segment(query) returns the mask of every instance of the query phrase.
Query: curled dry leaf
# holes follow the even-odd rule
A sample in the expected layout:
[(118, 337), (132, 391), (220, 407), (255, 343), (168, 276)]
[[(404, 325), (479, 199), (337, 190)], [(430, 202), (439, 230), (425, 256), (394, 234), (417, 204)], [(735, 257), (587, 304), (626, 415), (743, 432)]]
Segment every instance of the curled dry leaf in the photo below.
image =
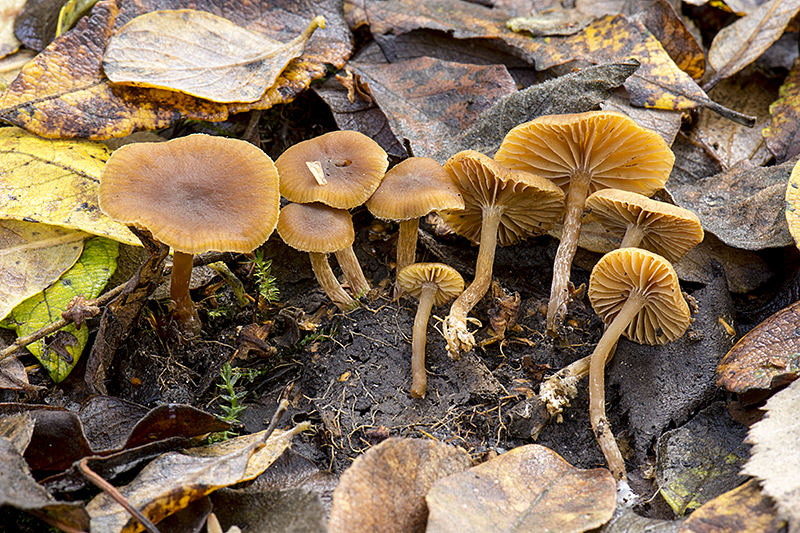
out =
[(339, 484), (334, 492), (329, 527), (331, 533), (349, 533), (355, 531), (373, 531), (405, 533), (426, 531), (425, 527), (427, 515), (425, 496), (438, 479), (466, 470), (470, 464), (470, 459), (463, 450), (431, 440), (389, 438), (360, 456), (342, 475)]
[(800, 154), (800, 142), (796, 142), (800, 134), (800, 59), (796, 59), (790, 71), (779, 90), (779, 97), (770, 105), (771, 123), (762, 131), (768, 149), (776, 158), (779, 163), (786, 162)]
[(610, 472), (605, 469), (584, 470), (573, 467), (552, 450), (536, 444), (519, 447), (464, 472), (450, 476), (437, 482), (426, 497), (430, 513), (426, 533), (487, 533), (501, 531), (514, 531), (519, 533), (544, 531), (579, 532), (597, 528), (610, 519), (616, 506), (616, 484)]
[(149, 12), (134, 18), (111, 37), (103, 57), (103, 71), (112, 82), (143, 87), (160, 88), (178, 91), (194, 96), (221, 103), (240, 102), (247, 103), (259, 100), (268, 88), (272, 86), (291, 60), (302, 55), (306, 43), (317, 28), (325, 26), (324, 17), (316, 17), (300, 35), (288, 43), (283, 43), (237, 25), (224, 18), (203, 11), (184, 9)]

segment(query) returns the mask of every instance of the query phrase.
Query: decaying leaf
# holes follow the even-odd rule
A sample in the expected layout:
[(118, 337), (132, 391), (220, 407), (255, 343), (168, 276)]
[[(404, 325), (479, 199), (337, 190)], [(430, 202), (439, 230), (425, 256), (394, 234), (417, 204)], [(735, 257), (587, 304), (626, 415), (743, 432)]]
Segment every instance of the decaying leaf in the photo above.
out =
[(542, 446), (533, 444), (515, 448), (484, 463), (459, 474), (455, 474), (437, 482), (426, 496), (430, 514), (426, 533), (446, 533), (514, 531), (520, 533), (545, 531), (576, 532), (587, 531), (598, 527), (610, 519), (616, 506), (616, 485), (609, 471), (604, 469), (581, 470), (570, 465), (554, 452)]
[(690, 515), (678, 529), (678, 533), (718, 533), (724, 531), (734, 531), (738, 533), (778, 533), (784, 530), (785, 525), (784, 521), (778, 518), (772, 501), (762, 493), (756, 480), (750, 480), (745, 484), (718, 497), (705, 504)]
[(82, 253), (85, 233), (72, 231), (54, 226), (11, 220), (0, 221), (0, 320), (4, 319), (19, 303), (40, 292), (56, 280), (76, 262)]
[(30, 384), (25, 366), (14, 356), (3, 359), (0, 363), (0, 389), (34, 391), (38, 388)]
[(778, 510), (778, 518), (788, 521), (790, 533), (800, 531), (800, 479), (797, 475), (800, 470), (800, 426), (797, 421), (797, 414), (800, 410), (800, 381), (796, 381), (785, 389), (775, 394), (766, 404), (767, 415), (750, 429), (748, 439), (753, 445), (751, 457), (743, 469), (743, 473), (754, 476), (760, 480), (763, 492), (772, 497)]
[(17, 38), (27, 47), (37, 52), (45, 48), (55, 36), (58, 16), (62, 7), (69, 0), (27, 0), (22, 12), (16, 19), (14, 28)]
[(592, 22), (593, 18), (575, 9), (564, 9), (559, 7), (538, 12), (529, 16), (516, 17), (507, 21), (506, 26), (514, 32), (526, 32), (534, 36), (571, 35), (581, 31)]
[(800, 246), (800, 162), (793, 167), (787, 186), (785, 200), (785, 215), (789, 231), (797, 244)]
[(770, 390), (781, 386), (796, 379), (800, 371), (800, 337), (795, 333), (800, 326), (800, 301), (776, 313), (754, 328), (738, 341), (719, 363), (716, 380), (718, 385), (738, 394), (743, 394), (755, 389)]
[(733, 420), (727, 413), (723, 402), (715, 402), (682, 427), (665, 433), (658, 440), (657, 449), (656, 479), (662, 495), (678, 516), (682, 516), (720, 495), (739, 486), (745, 480), (739, 476), (739, 470), (749, 456), (749, 449), (743, 442), (747, 432), (747, 428)]
[(2, 3), (0, 14), (0, 58), (4, 57), (15, 52), (21, 44), (14, 34), (14, 23), (16, 18), (22, 10), (26, 0), (7, 0)]
[(56, 27), (55, 38), (65, 33), (75, 26), (78, 20), (89, 13), (98, 0), (68, 0), (60, 9)]
[(326, 524), (326, 514), (317, 495), (300, 489), (262, 491), (250, 489), (238, 490), (224, 488), (211, 494), (215, 513), (218, 517), (224, 531), (231, 531), (227, 529), (237, 525), (245, 530), (275, 533), (329, 533)]
[[(75, 265), (71, 268), (52, 286), (43, 292), (28, 299), (14, 309), (8, 322), (13, 326), (19, 336), (28, 335), (60, 319), (72, 298), (81, 295), (89, 299), (97, 297), (116, 268), (116, 259), (118, 251), (118, 243), (109, 239), (93, 238), (86, 242), (83, 252)], [(65, 379), (77, 363), (88, 340), (89, 333), (87, 328), (77, 329), (76, 324), (70, 324), (52, 335), (29, 345), (28, 350), (39, 359), (53, 380), (58, 383)]]
[(302, 55), (306, 43), (317, 28), (326, 26), (324, 17), (316, 17), (300, 35), (288, 43), (283, 43), (237, 25), (224, 18), (203, 11), (185, 9), (155, 11), (135, 17), (110, 38), (103, 57), (103, 72), (113, 83), (178, 91), (194, 96), (221, 103), (241, 102), (248, 103), (258, 101), (275, 82), (291, 60)]
[(21, 126), (44, 137), (80, 137), (97, 139), (124, 136), (138, 129), (155, 129), (165, 127), (182, 118), (192, 118), (213, 121), (225, 120), (230, 113), (269, 108), (274, 105), (291, 101), (314, 80), (327, 74), (329, 67), (340, 68), (351, 52), (351, 36), (342, 17), (340, 6), (331, 0), (317, 3), (282, 0), (274, 1), (258, 0), (251, 3), (177, 0), (171, 4), (171, 8), (192, 7), (227, 19), (236, 24), (280, 41), (288, 41), (298, 35), (317, 14), (326, 17), (326, 30), (310, 39), (302, 56), (292, 61), (273, 86), (256, 102), (244, 104), (221, 104), (170, 91), (134, 87), (112, 86), (102, 71), (102, 55), (110, 36), (136, 16), (164, 8), (162, 0), (106, 0), (97, 3), (90, 15), (80, 20), (75, 28), (58, 38), (28, 65), (0, 97), (0, 118)]
[(0, 218), (42, 223), (84, 231), (116, 240), (127, 244), (138, 245), (139, 241), (125, 226), (112, 220), (101, 212), (97, 204), (97, 194), (100, 174), (109, 154), (108, 149), (100, 143), (74, 140), (46, 140), (12, 127), (0, 129)]
[(719, 31), (713, 41), (708, 53), (709, 62), (716, 72), (712, 78), (704, 85), (705, 90), (711, 88), (722, 79), (729, 77), (742, 69), (756, 59), (782, 35), (787, 25), (800, 10), (800, 0), (770, 0), (748, 15)]
[(779, 163), (786, 162), (800, 154), (800, 59), (796, 59), (779, 92), (779, 98), (770, 106), (771, 122), (762, 132), (768, 149), (776, 158)]
[(348, 533), (354, 531), (375, 531), (405, 533), (426, 531), (425, 526), (427, 515), (425, 496), (438, 479), (466, 470), (470, 464), (469, 456), (461, 449), (431, 440), (388, 438), (361, 456), (342, 475), (334, 494), (329, 524), (330, 533)]

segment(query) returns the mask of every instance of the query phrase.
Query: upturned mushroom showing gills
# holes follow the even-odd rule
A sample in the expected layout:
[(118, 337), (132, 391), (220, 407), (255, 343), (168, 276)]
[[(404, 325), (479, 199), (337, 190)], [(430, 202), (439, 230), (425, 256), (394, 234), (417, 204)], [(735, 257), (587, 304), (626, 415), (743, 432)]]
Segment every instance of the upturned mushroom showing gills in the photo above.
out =
[(664, 186), (674, 163), (674, 155), (661, 137), (656, 133), (638, 126), (633, 120), (623, 114), (607, 111), (594, 111), (578, 114), (544, 116), (515, 127), (507, 134), (495, 156), (496, 160), (509, 168), (525, 170), (552, 180), (567, 193), (562, 236), (553, 266), (553, 277), (547, 315), (547, 331), (555, 332), (563, 319), (570, 296), (569, 287), (571, 265), (577, 246), (585, 200), (590, 193), (603, 188), (613, 188), (634, 191), (648, 196)]
[(459, 210), (464, 208), (464, 200), (448, 174), (441, 165), (431, 158), (423, 157), (412, 157), (403, 161), (388, 171), (377, 190), (366, 202), (366, 206), (373, 215), (380, 219), (400, 222), (397, 246), (397, 263), (396, 268), (398, 273), (416, 260), (416, 248), (419, 219), (433, 211), (446, 209)]
[(280, 197), (278, 172), (269, 156), (248, 142), (201, 134), (195, 134), (161, 143), (138, 143), (126, 145), (116, 150), (108, 160), (101, 175), (99, 190), (99, 205), (102, 211), (115, 220), (146, 229), (156, 239), (173, 249), (173, 269), (170, 289), (175, 320), (186, 338), (196, 337), (201, 331), (201, 324), (189, 292), (193, 255), (213, 250), (249, 253), (268, 239), (277, 224)]
[(588, 295), (594, 309), (608, 326), (591, 356), (589, 378), (590, 416), (592, 427), (612, 473), (618, 482), (618, 496), (630, 495), (624, 462), (605, 414), (604, 371), (607, 355), (623, 334), (629, 339), (640, 344), (661, 345), (682, 337), (691, 322), (690, 310), (682, 295), (677, 276), (669, 261), (654, 253), (636, 248), (624, 248), (610, 252), (601, 258), (591, 272)]
[(547, 230), (563, 215), (564, 203), (564, 193), (550, 181), (527, 172), (510, 170), (479, 152), (468, 150), (457, 153), (446, 162), (445, 168), (462, 194), (466, 208), (456, 211), (440, 211), (442, 218), (453, 231), (479, 244), (474, 280), (452, 305), (450, 312), (443, 325), (443, 332), (448, 345), (448, 353), (455, 359), (475, 346), (474, 338), (467, 328), (467, 315), (487, 291), (490, 285), (497, 243), (504, 246), (515, 244), (520, 240)]
[(464, 280), (456, 270), (446, 265), (437, 263), (415, 263), (404, 268), (398, 274), (398, 282), (402, 289), (418, 299), (419, 303), (414, 323), (412, 342), (412, 386), (410, 392), (414, 398), (424, 398), (427, 386), (427, 376), (425, 368), (425, 354), (427, 338), (427, 327), (432, 307), (442, 305), (459, 295), (464, 289)]
[[(328, 261), (328, 254), (350, 249), (351, 253), (355, 235), (350, 213), (345, 210), (333, 208), (320, 203), (301, 204), (291, 203), (281, 209), (277, 229), (280, 236), (287, 245), (297, 250), (309, 253), (312, 269), (318, 281), (325, 292), (338, 308), (344, 311), (354, 308), (357, 304), (345, 291), (335, 276)], [(349, 258), (349, 254), (344, 254), (340, 257)]]

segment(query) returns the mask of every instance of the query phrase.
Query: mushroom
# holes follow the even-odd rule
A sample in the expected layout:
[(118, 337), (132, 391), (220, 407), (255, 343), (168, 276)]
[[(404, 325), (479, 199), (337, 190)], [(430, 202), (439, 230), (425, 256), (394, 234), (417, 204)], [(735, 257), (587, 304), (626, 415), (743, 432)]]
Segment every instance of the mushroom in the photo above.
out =
[(344, 311), (351, 309), (358, 304), (346, 293), (333, 273), (327, 258), (327, 253), (335, 253), (344, 273), (344, 262), (357, 261), (352, 251), (352, 246), (355, 236), (351, 218), (348, 211), (330, 207), (320, 203), (301, 204), (291, 203), (281, 209), (277, 227), (278, 234), (288, 246), (303, 252), (308, 252), (315, 276), (325, 292), (338, 308)]
[(424, 398), (427, 385), (427, 376), (425, 368), (425, 352), (427, 336), (427, 327), (432, 307), (442, 305), (463, 292), (464, 288), (464, 280), (458, 272), (448, 265), (437, 263), (416, 263), (403, 268), (398, 274), (398, 282), (403, 289), (413, 296), (419, 299), (419, 306), (415, 317), (412, 341), (412, 386), (410, 392), (414, 398)]
[(441, 165), (431, 158), (423, 157), (412, 157), (403, 161), (388, 171), (376, 191), (366, 202), (366, 206), (373, 215), (380, 219), (399, 222), (396, 269), (398, 273), (416, 260), (416, 248), (419, 219), (433, 211), (445, 209), (464, 209), (464, 201), (448, 174)]
[(609, 111), (593, 111), (577, 114), (543, 116), (515, 127), (507, 134), (495, 156), (496, 160), (507, 167), (529, 171), (552, 180), (567, 193), (562, 237), (553, 266), (553, 277), (546, 321), (548, 331), (554, 332), (563, 318), (569, 298), (569, 282), (571, 265), (577, 246), (585, 200), (591, 192), (605, 188), (614, 188), (633, 191), (648, 195), (663, 187), (673, 166), (674, 156), (665, 142), (658, 134), (639, 126), (631, 119), (623, 114)]
[(605, 363), (608, 355), (622, 334), (632, 341), (642, 344), (659, 345), (668, 343), (682, 336), (691, 322), (690, 310), (682, 295), (677, 276), (669, 262), (658, 254), (636, 248), (622, 248), (605, 254), (593, 268), (590, 278), (588, 295), (594, 309), (606, 324), (606, 329), (591, 356), (589, 376), (590, 417), (593, 430), (613, 475), (618, 482), (618, 494), (629, 493), (624, 462), (605, 415), (604, 374)]
[(173, 249), (173, 267), (170, 290), (175, 320), (186, 338), (197, 336), (202, 328), (189, 292), (193, 255), (211, 250), (250, 253), (269, 238), (277, 223), (280, 197), (278, 171), (269, 156), (248, 142), (203, 134), (195, 134), (161, 143), (137, 143), (126, 145), (113, 152), (101, 174), (99, 190), (99, 205), (102, 211), (115, 220), (147, 230), (159, 241)]
[(704, 234), (699, 218), (691, 211), (674, 205), (657, 201), (637, 193), (615, 189), (602, 189), (587, 197), (586, 206), (592, 219), (600, 223), (611, 233), (622, 240), (620, 248), (639, 247), (652, 251), (663, 256), (672, 262), (676, 262), (691, 249), (703, 240)]
[[(387, 153), (373, 140), (360, 132), (344, 130), (331, 132), (296, 144), (284, 151), (275, 163), (281, 176), (281, 194), (291, 202), (302, 203), (319, 202), (338, 209), (349, 209), (362, 205), (377, 189), (388, 167)], [(360, 294), (369, 290), (369, 285), (357, 260), (353, 264), (349, 264), (347, 269), (342, 265), (345, 276), (354, 292)]]
[(448, 344), (448, 353), (455, 359), (475, 346), (474, 338), (467, 328), (467, 315), (487, 291), (490, 285), (496, 245), (508, 246), (533, 234), (544, 232), (551, 227), (564, 212), (564, 193), (550, 181), (527, 172), (510, 170), (479, 152), (468, 150), (457, 153), (446, 162), (445, 167), (461, 193), (465, 203), (465, 209), (456, 211), (446, 210), (439, 212), (445, 222), (456, 233), (480, 244), (474, 280), (453, 304), (443, 326), (443, 332)]

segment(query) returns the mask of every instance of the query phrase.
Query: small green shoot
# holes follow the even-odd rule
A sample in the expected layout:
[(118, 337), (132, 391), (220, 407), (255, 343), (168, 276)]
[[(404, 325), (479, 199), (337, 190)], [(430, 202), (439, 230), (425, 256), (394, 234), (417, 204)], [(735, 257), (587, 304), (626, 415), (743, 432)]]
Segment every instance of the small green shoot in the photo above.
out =
[[(239, 423), (239, 417), (246, 408), (241, 402), (246, 395), (246, 391), (236, 392), (235, 387), (239, 379), (243, 375), (237, 369), (233, 369), (228, 361), (222, 368), (220, 375), (224, 383), (216, 385), (222, 390), (220, 394), (221, 399), (228, 403), (219, 405), (223, 413), (220, 418), (227, 422), (234, 423)], [(224, 431), (212, 435), (211, 441), (223, 441), (237, 435), (232, 431)]]
[(270, 304), (275, 303), (279, 300), (280, 296), (279, 291), (275, 283), (276, 279), (271, 274), (271, 260), (264, 260), (262, 250), (256, 250), (254, 254), (254, 274), (256, 285), (262, 298)]

